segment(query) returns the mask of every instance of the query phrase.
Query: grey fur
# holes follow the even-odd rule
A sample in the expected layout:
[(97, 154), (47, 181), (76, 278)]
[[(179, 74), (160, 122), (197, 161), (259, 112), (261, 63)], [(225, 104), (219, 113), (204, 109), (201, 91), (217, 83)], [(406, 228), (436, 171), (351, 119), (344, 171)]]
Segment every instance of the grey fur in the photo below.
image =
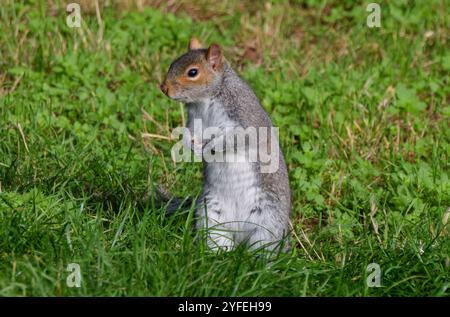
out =
[[(289, 222), (291, 206), (291, 200), (287, 169), (284, 158), (276, 139), (273, 134), (270, 142), (275, 142), (279, 157), (279, 166), (275, 173), (261, 173), (261, 162), (203, 162), (204, 184), (202, 194), (196, 205), (197, 229), (208, 228), (208, 245), (212, 248), (230, 249), (241, 243), (247, 243), (253, 248), (263, 247), (272, 250), (279, 246), (289, 232)], [(228, 127), (268, 127), (272, 127), (272, 122), (249, 85), (224, 61), (223, 69), (215, 74), (213, 82), (207, 87), (178, 87), (178, 94), (172, 98), (185, 102), (188, 110), (188, 121), (187, 126), (193, 134), (193, 119), (201, 119), (203, 128), (218, 127), (222, 131)], [(172, 80), (184, 72), (186, 67), (193, 62), (205, 59), (206, 50), (193, 50), (182, 56), (172, 63), (166, 80)], [(201, 143), (201, 151), (207, 148), (222, 151), (214, 147), (214, 139)], [(192, 149), (191, 139), (187, 138), (185, 145)]]

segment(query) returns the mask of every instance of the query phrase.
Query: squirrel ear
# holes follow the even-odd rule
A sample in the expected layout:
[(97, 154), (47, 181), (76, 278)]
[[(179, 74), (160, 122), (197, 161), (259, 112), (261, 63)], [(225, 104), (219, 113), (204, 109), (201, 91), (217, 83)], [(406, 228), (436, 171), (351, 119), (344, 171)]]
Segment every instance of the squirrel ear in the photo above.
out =
[(191, 50), (201, 49), (202, 48), (202, 44), (200, 42), (197, 38), (193, 37), (192, 39), (191, 37), (189, 44), (188, 49)]
[(219, 45), (217, 44), (211, 44), (211, 45), (208, 49), (206, 57), (207, 57), (207, 60), (210, 64), (214, 70), (221, 68), (223, 61), (223, 57), (221, 49)]

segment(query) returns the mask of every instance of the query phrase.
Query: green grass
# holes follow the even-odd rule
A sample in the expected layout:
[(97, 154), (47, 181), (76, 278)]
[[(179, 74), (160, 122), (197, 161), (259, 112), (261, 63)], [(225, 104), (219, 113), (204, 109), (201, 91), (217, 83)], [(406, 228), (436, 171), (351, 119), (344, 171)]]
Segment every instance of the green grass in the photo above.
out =
[[(125, 2), (120, 5), (104, 2), (100, 7), (102, 25), (98, 23), (94, 8), (82, 8), (82, 29), (70, 29), (65, 25), (66, 13), (61, 1), (4, 1), (0, 7), (0, 205), (0, 295), (63, 296), (84, 295), (196, 296), (449, 296), (450, 230), (444, 216), (450, 204), (449, 156), (450, 126), (450, 52), (448, 48), (448, 4), (444, 1), (381, 1), (381, 28), (366, 27), (366, 2), (309, 0), (248, 3), (227, 0), (218, 5), (181, 1), (178, 7), (163, 6), (137, 9)], [(184, 121), (183, 108), (161, 94), (157, 87), (172, 60), (185, 51), (190, 36), (200, 37), (205, 43), (218, 42), (224, 47), (226, 57), (252, 86), (280, 132), (281, 143), (287, 159), (293, 198), (292, 252), (268, 260), (243, 248), (227, 253), (209, 253), (192, 227), (192, 211), (164, 218), (164, 207), (146, 196), (159, 183), (178, 196), (197, 195), (202, 187), (200, 164), (173, 163), (169, 151), (174, 142), (164, 138)], [(81, 288), (69, 288), (66, 283), (68, 263), (79, 263), (82, 275)], [(367, 265), (374, 262), (381, 266), (381, 288), (366, 287)]]

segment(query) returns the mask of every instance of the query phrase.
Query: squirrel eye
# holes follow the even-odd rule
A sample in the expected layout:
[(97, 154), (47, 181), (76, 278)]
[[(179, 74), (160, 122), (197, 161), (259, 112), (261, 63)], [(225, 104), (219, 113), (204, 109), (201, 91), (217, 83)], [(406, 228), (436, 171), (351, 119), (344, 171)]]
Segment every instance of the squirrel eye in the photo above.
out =
[(190, 68), (192, 69), (189, 69), (187, 75), (192, 78), (197, 76), (198, 72), (198, 69), (194, 68)]

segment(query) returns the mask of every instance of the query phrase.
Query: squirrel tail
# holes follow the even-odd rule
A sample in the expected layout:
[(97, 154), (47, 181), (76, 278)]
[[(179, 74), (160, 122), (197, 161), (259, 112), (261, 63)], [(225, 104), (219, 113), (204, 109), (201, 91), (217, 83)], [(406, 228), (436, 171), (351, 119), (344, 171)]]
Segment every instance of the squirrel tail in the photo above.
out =
[(166, 208), (165, 207), (166, 212), (166, 216), (170, 216), (178, 211), (185, 211), (190, 209), (194, 203), (194, 199), (191, 197), (182, 198), (174, 197), (160, 186), (156, 186), (155, 190), (158, 200), (164, 204)]

